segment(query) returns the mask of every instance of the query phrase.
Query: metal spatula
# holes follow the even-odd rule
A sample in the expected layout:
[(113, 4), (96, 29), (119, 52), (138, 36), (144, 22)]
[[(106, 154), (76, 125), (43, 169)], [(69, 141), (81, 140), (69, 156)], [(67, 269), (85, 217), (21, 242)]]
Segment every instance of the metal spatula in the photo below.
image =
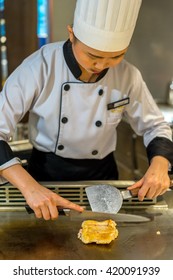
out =
[[(89, 202), (91, 207), (92, 211), (99, 212), (115, 214), (119, 211), (122, 206), (123, 202), (123, 199), (128, 199), (133, 197), (137, 197), (138, 193), (138, 192), (140, 188), (138, 188), (131, 190), (127, 190), (121, 191), (115, 187), (110, 185), (93, 185), (91, 186), (85, 188), (85, 189), (87, 196)], [(170, 183), (170, 189), (169, 187), (166, 192), (173, 191), (173, 180), (171, 180)]]
[(124, 191), (119, 191), (117, 188), (110, 185), (94, 185), (92, 186), (86, 187), (85, 189), (92, 211), (108, 213), (114, 214), (118, 212), (120, 209), (122, 205), (123, 201), (123, 199), (127, 199), (132, 197), (132, 193), (128, 190)]

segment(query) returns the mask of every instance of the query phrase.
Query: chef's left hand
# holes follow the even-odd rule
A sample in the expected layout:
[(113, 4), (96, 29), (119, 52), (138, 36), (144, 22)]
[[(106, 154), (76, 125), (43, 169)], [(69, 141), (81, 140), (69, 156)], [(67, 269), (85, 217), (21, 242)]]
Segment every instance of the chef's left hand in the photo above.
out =
[(161, 156), (154, 156), (152, 160), (150, 165), (144, 176), (138, 181), (134, 184), (132, 186), (128, 187), (128, 190), (140, 189), (138, 191), (138, 198), (141, 202), (144, 198), (145, 197), (149, 199), (152, 199), (166, 192), (166, 191), (170, 186), (170, 179), (168, 175), (168, 167), (169, 163), (168, 160)]

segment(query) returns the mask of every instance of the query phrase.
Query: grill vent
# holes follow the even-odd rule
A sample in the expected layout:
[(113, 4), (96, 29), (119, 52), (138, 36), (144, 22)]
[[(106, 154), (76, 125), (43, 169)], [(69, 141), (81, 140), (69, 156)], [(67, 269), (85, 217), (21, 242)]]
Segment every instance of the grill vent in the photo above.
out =
[[(89, 203), (86, 194), (85, 190), (86, 186), (97, 184), (108, 184), (112, 185), (116, 187), (120, 190), (126, 190), (127, 186), (132, 184), (134, 182), (128, 181), (98, 181), (92, 181), (88, 182), (87, 181), (83, 182), (77, 182), (71, 183), (67, 182), (57, 183), (40, 183), (45, 186), (51, 190), (57, 193), (61, 196), (73, 202), (89, 208)], [(9, 211), (23, 210), (26, 203), (25, 199), (19, 190), (11, 185), (6, 185), (0, 186), (0, 211), (4, 211), (11, 210)], [(146, 208), (147, 206), (156, 204), (156, 199), (145, 199), (142, 203), (136, 198), (130, 198), (132, 199), (127, 199), (123, 201), (122, 209)]]

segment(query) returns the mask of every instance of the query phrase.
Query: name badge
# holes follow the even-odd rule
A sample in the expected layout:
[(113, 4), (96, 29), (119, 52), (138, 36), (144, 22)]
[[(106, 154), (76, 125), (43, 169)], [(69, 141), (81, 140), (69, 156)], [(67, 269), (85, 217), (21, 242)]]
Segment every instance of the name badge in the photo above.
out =
[(126, 105), (130, 103), (130, 98), (128, 97), (123, 99), (122, 99), (108, 104), (107, 106), (107, 110), (111, 110), (122, 106)]

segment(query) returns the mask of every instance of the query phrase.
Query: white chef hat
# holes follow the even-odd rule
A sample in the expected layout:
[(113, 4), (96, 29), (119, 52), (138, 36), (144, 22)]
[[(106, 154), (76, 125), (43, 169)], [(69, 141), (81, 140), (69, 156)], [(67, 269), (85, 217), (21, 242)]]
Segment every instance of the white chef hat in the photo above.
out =
[(142, 0), (77, 0), (74, 16), (74, 20), (73, 29), (75, 36), (82, 42), (88, 46), (95, 49), (109, 52), (120, 51), (128, 47), (135, 28), (136, 23)]

